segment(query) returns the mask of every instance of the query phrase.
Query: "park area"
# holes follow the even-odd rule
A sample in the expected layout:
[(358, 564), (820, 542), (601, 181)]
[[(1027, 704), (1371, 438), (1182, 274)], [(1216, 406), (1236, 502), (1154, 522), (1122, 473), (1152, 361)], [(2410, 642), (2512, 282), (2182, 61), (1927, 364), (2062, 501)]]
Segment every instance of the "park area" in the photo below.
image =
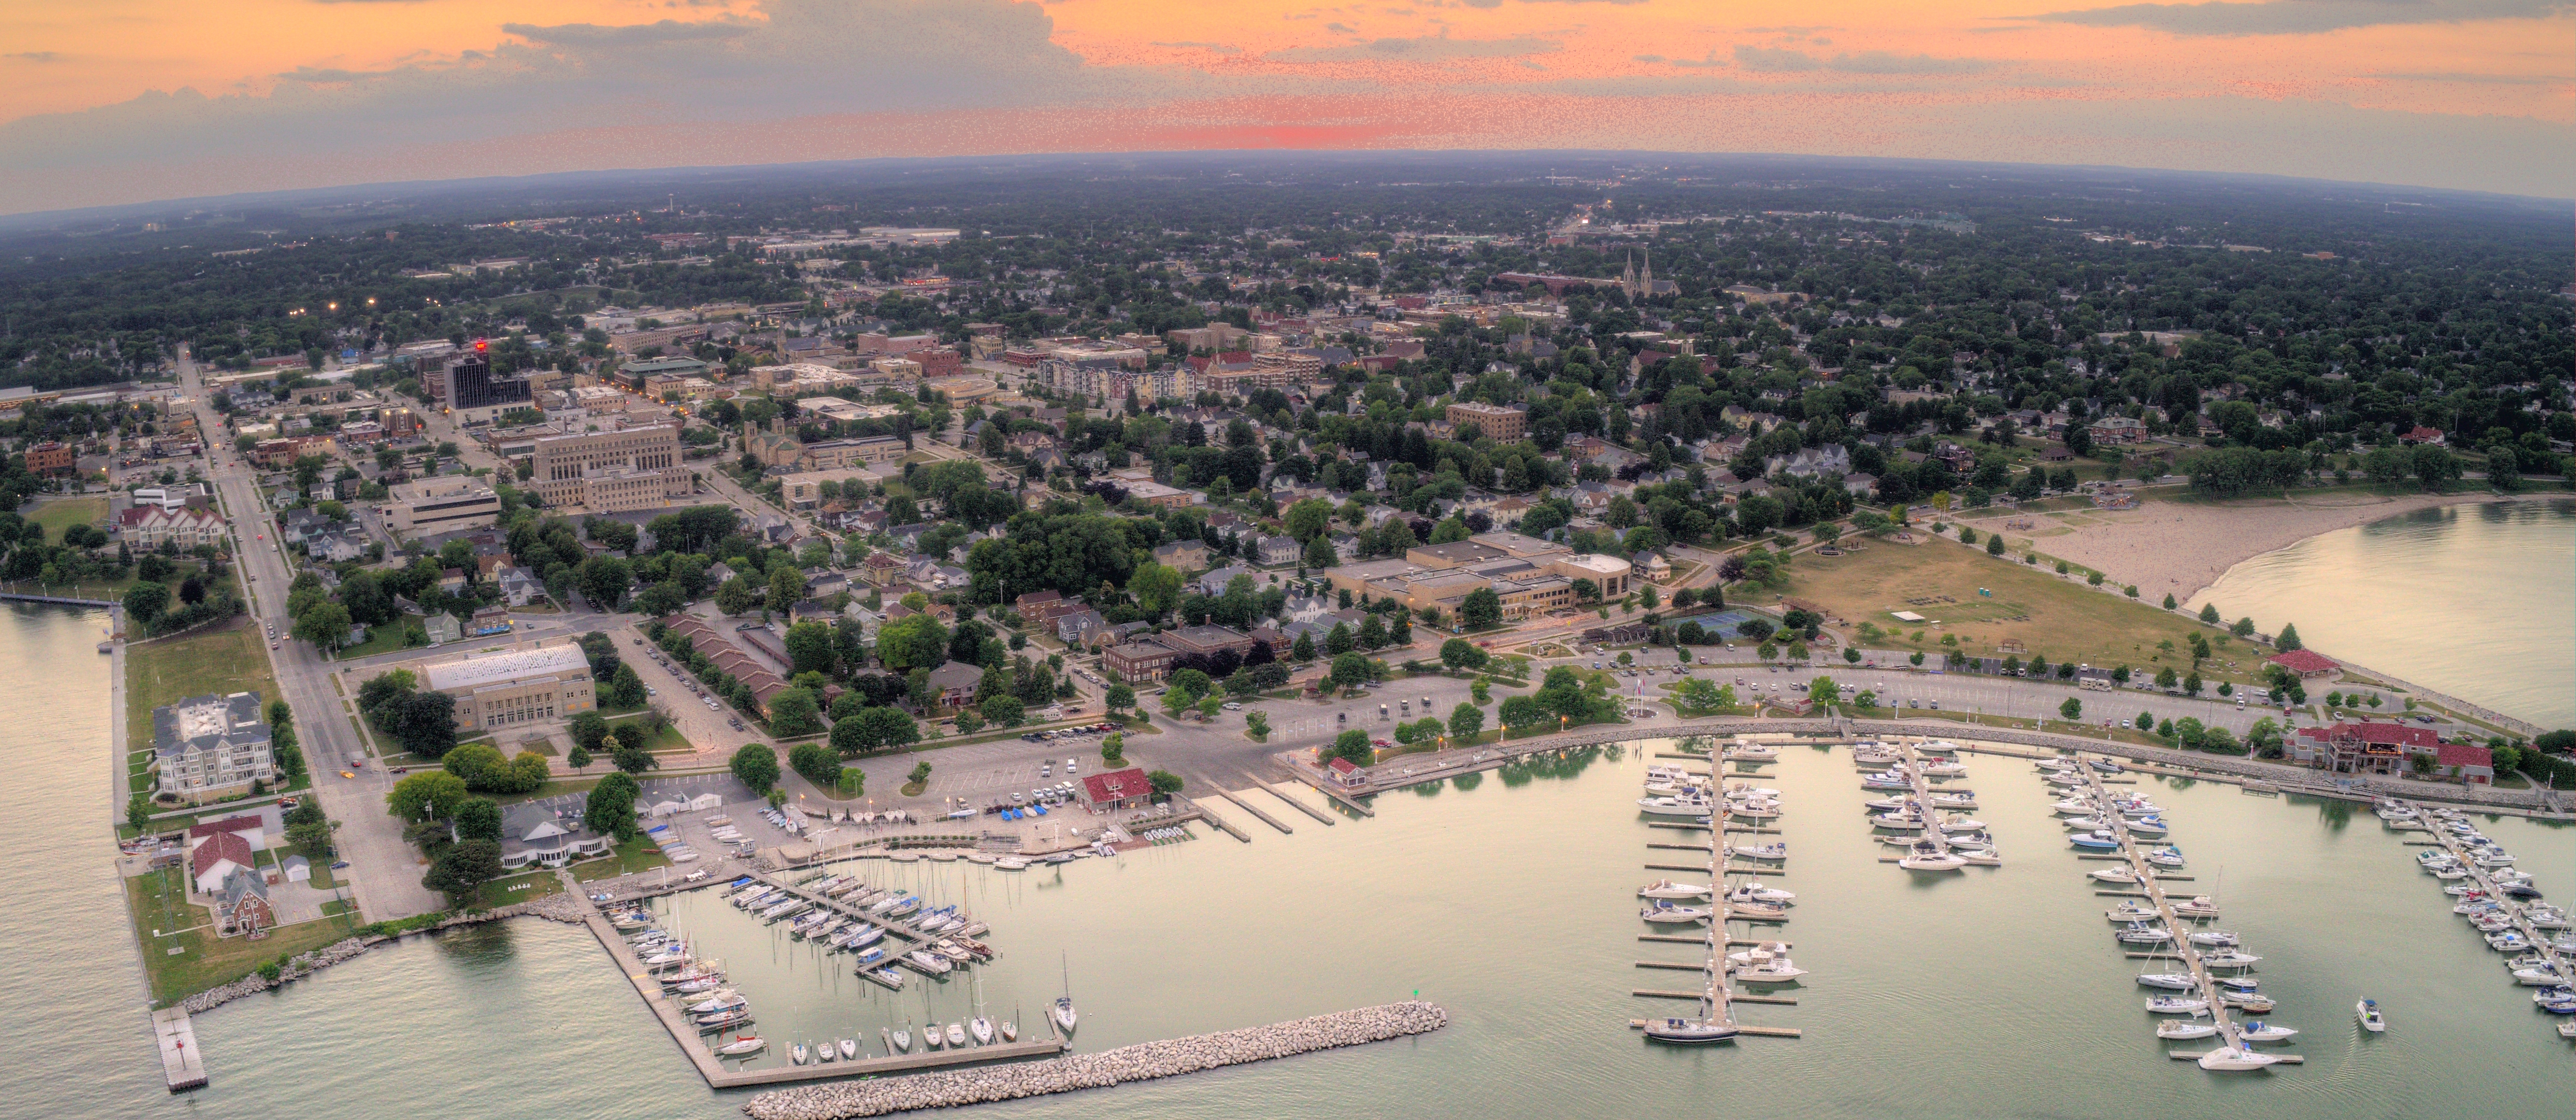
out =
[[(1869, 649), (1922, 649), (1928, 664), (1936, 663), (1952, 648), (1941, 644), (1943, 636), (1956, 635), (1960, 652), (1972, 657), (2039, 656), (2053, 664), (2069, 661), (2105, 667), (2122, 665), (2152, 673), (2167, 666), (2190, 671), (2189, 637), (2196, 632), (2212, 642), (2216, 655), (2200, 667), (2206, 680), (2255, 681), (2265, 650), (2198, 624), (2193, 620), (2050, 571), (1941, 541), (1915, 546), (1879, 544), (1832, 558), (1804, 553), (1796, 558), (1786, 596), (1819, 604), (1828, 615), (1850, 624), (1843, 639)], [(1890, 633), (1872, 640), (1853, 633), (1865, 621)], [(1906, 610), (1926, 619), (1911, 624), (1892, 616)]]
[(262, 636), (252, 620), (244, 617), (179, 636), (126, 645), (126, 713), (131, 790), (143, 793), (151, 783), (143, 768), (149, 763), (154, 734), (153, 709), (190, 696), (256, 691), (264, 703), (279, 698)]

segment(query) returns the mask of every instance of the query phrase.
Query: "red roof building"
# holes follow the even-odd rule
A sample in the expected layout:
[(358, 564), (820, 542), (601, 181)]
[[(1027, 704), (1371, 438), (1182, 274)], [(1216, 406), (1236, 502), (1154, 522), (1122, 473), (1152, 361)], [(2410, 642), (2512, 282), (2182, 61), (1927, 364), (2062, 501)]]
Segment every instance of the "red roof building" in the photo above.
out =
[(2307, 649), (2298, 649), (2275, 654), (2266, 659), (2270, 663), (2277, 664), (2297, 674), (2303, 679), (2311, 679), (2331, 675), (2340, 672), (2340, 665), (2332, 660)]
[(2441, 430), (2419, 425), (2406, 433), (2401, 437), (2406, 444), (2417, 444), (2442, 445), (2445, 440), (2445, 435)]
[(1357, 786), (1363, 784), (1365, 780), (1359, 769), (1347, 758), (1337, 757), (1330, 760), (1328, 768), (1334, 780), (1345, 786)]
[(225, 879), (236, 869), (255, 870), (254, 856), (248, 842), (235, 832), (220, 832), (197, 845), (190, 855), (190, 875), (198, 893), (210, 895), (221, 889)]
[(1086, 776), (1083, 783), (1086, 800), (1094, 809), (1123, 809), (1143, 806), (1150, 800), (1152, 793), (1151, 785), (1144, 771), (1132, 767), (1124, 770)]
[(2492, 751), (2487, 747), (2464, 744), (2443, 743), (2437, 746), (2436, 769), (2447, 776), (2457, 778), (2469, 784), (2491, 785), (2494, 777)]
[(265, 826), (262, 818), (254, 813), (192, 824), (187, 831), (187, 844), (192, 850), (217, 835), (228, 834), (243, 835), (244, 842), (254, 848), (262, 845)]

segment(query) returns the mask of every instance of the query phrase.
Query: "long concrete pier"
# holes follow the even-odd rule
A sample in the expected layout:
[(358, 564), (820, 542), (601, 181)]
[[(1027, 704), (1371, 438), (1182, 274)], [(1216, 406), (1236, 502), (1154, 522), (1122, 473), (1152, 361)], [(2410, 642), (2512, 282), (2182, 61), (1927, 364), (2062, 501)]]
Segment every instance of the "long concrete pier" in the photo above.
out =
[(205, 1086), (208, 1081), (189, 1015), (184, 1009), (173, 1007), (155, 1011), (151, 1018), (168, 1091), (176, 1093)]

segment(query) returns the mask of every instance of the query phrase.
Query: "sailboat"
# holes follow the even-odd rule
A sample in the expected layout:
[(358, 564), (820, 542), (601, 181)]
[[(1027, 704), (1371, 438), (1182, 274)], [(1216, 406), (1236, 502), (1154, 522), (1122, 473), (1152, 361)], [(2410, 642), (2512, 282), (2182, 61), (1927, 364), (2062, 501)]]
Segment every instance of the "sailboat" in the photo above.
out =
[(908, 1023), (906, 1027), (895, 1029), (890, 1032), (891, 1053), (908, 1053), (912, 1046), (912, 1036)]
[(995, 1034), (993, 1024), (984, 1013), (979, 974), (975, 981), (977, 1014), (970, 1022), (968, 1029), (979, 1046), (988, 1046), (992, 1044)]
[(1073, 1034), (1078, 1023), (1078, 1014), (1069, 992), (1069, 959), (1064, 965), (1064, 989), (1050, 1010), (1050, 1017), (1060, 1032), (1068, 1038)]
[(1649, 1040), (1671, 1044), (1703, 1044), (1730, 1040), (1738, 1034), (1735, 1026), (1714, 1016), (1711, 1002), (1704, 997), (1700, 1001), (1698, 1017), (1692, 1018), (1671, 1017), (1647, 1020), (1644, 1030)]

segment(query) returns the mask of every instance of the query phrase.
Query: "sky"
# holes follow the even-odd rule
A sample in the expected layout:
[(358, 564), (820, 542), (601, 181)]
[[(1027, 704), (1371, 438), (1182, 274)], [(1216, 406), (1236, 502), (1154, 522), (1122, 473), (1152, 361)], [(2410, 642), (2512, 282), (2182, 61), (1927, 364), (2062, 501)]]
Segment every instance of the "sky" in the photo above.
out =
[(1320, 6), (1288, 0), (327, 0), (0, 2), (0, 214), (278, 189), (583, 170), (913, 156), (1207, 149), (1616, 149), (1924, 158), (2260, 173), (2557, 197), (2576, 191), (2576, 0), (2213, 0), (2191, 4), (2073, 0), (1805, 0), (1417, 0)]

